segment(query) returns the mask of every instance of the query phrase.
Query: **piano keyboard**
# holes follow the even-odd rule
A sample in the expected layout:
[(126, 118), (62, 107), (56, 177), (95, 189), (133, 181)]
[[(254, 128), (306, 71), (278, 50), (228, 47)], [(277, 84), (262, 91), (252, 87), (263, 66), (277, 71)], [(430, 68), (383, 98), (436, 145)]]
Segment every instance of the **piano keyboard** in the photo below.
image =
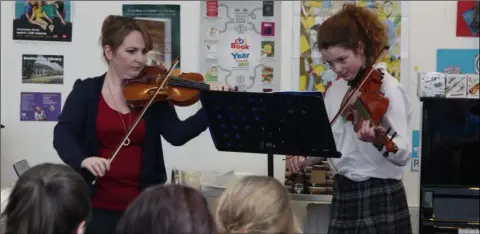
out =
[(480, 229), (473, 229), (469, 228), (465, 229), (460, 228), (459, 230), (458, 228), (458, 234), (480, 234)]

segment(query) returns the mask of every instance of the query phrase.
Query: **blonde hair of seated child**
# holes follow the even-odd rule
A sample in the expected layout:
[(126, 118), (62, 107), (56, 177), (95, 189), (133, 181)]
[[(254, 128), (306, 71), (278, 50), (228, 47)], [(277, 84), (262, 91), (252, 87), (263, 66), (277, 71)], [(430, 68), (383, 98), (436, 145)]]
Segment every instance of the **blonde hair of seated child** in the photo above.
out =
[(217, 205), (215, 218), (219, 233), (302, 233), (301, 229), (291, 207), (291, 201), (290, 194), (282, 184), (274, 178), (263, 176), (247, 176), (229, 185), (220, 197)]

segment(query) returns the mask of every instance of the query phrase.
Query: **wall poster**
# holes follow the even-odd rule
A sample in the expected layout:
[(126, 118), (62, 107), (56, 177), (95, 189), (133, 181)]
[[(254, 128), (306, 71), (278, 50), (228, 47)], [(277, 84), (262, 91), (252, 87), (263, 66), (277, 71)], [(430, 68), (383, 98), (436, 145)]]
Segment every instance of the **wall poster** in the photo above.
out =
[(456, 36), (463, 37), (480, 37), (480, 1), (457, 1), (457, 17)]
[(45, 84), (63, 84), (64, 76), (64, 55), (50, 55), (28, 54), (22, 54), (22, 83)]
[[(124, 16), (136, 18), (142, 23), (146, 24), (153, 38), (153, 48), (147, 55), (147, 65), (156, 66), (162, 64), (168, 69), (174, 60), (180, 56), (180, 5), (161, 5), (139, 4), (124, 4), (122, 7), (122, 11)], [(176, 68), (181, 69), (181, 63), (179, 62)]]
[(201, 3), (200, 50), (200, 68), (207, 82), (217, 82), (238, 87), (240, 91), (259, 92), (270, 92), (279, 90), (281, 73), (279, 48), (280, 44), (280, 13), (281, 2), (277, 1), (224, 1), (208, 0)]
[(480, 66), (480, 53), (478, 49), (437, 49), (437, 64), (436, 71), (438, 72), (454, 74), (479, 74)]
[(294, 8), (294, 15), (300, 15), (300, 50), (300, 54), (299, 85), (299, 91), (317, 91), (324, 92), (330, 86), (333, 81), (337, 79), (337, 75), (329, 68), (328, 64), (324, 63), (318, 50), (316, 44), (316, 39), (317, 31), (322, 22), (334, 13), (341, 9), (344, 3), (351, 3), (367, 7), (376, 12), (380, 18), (384, 21), (388, 28), (389, 42), (390, 49), (387, 55), (381, 61), (387, 63), (388, 71), (396, 78), (400, 81), (400, 73), (401, 69), (400, 65), (401, 57), (400, 43), (401, 33), (401, 20), (402, 16), (401, 7), (401, 2), (396, 1), (317, 1), (300, 1), (300, 12), (295, 11), (299, 9)]
[(46, 0), (42, 1), (30, 0), (15, 0), (15, 18), (13, 21), (13, 40), (46, 41), (57, 41), (72, 42), (71, 4), (70, 0)]
[(61, 112), (61, 93), (52, 93), (30, 92), (22, 92), (21, 94), (20, 121), (57, 121), (58, 117)]

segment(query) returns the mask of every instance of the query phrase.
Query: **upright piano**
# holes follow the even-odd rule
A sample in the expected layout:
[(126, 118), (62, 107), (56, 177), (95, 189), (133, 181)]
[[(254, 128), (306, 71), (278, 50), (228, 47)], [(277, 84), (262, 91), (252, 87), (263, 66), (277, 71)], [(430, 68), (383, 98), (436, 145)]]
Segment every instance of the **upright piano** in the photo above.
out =
[(423, 98), (421, 142), (420, 208), (419, 223), (420, 234), (447, 233), (479, 233), (480, 195), (480, 114), (480, 100), (474, 99)]

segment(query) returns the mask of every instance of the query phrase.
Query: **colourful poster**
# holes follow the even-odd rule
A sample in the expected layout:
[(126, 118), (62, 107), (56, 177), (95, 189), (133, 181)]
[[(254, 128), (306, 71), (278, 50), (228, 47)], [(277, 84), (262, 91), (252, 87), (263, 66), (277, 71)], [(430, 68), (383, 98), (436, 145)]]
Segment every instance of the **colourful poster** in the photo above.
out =
[(479, 49), (437, 49), (437, 60), (436, 71), (439, 72), (458, 74), (479, 74), (480, 67), (479, 54), (480, 54)]
[[(147, 65), (156, 65), (163, 64), (166, 68), (170, 67), (175, 59), (180, 57), (180, 5), (161, 5), (139, 4), (123, 4), (122, 9), (123, 15), (125, 16), (137, 18), (143, 22), (145, 22), (153, 35), (154, 47), (147, 55)], [(176, 68), (181, 68), (181, 63), (179, 62)]]
[(23, 54), (22, 57), (22, 83), (47, 84), (63, 84), (64, 76), (64, 55), (50, 55), (28, 54)]
[(280, 45), (281, 36), (280, 31), (280, 24), (281, 2), (267, 1), (203, 1), (201, 5), (200, 32), (200, 68), (207, 82), (221, 83), (232, 86), (236, 86), (240, 91), (257, 92), (270, 92), (279, 90), (281, 73), (280, 54), (276, 48)]
[(456, 35), (460, 37), (480, 37), (479, 29), (480, 30), (480, 1), (457, 1), (457, 20)]
[(43, 1), (31, 0), (15, 0), (15, 18), (13, 21), (13, 40), (46, 41), (57, 41), (72, 42), (71, 4), (70, 0), (47, 0)]
[(20, 120), (23, 121), (57, 121), (58, 117), (61, 112), (61, 93), (51, 93), (29, 92), (22, 92), (21, 95)]
[(314, 1), (301, 1), (300, 32), (300, 62), (299, 91), (318, 91), (323, 92), (331, 85), (332, 81), (336, 80), (337, 76), (330, 68), (328, 64), (324, 63), (316, 45), (317, 31), (323, 21), (347, 3), (352, 3), (367, 7), (376, 12), (380, 18), (384, 21), (388, 29), (389, 43), (390, 49), (388, 54), (384, 57), (383, 62), (386, 62), (389, 71), (395, 78), (400, 79), (400, 60), (401, 16), (401, 2), (397, 1), (322, 1), (318, 0)]

